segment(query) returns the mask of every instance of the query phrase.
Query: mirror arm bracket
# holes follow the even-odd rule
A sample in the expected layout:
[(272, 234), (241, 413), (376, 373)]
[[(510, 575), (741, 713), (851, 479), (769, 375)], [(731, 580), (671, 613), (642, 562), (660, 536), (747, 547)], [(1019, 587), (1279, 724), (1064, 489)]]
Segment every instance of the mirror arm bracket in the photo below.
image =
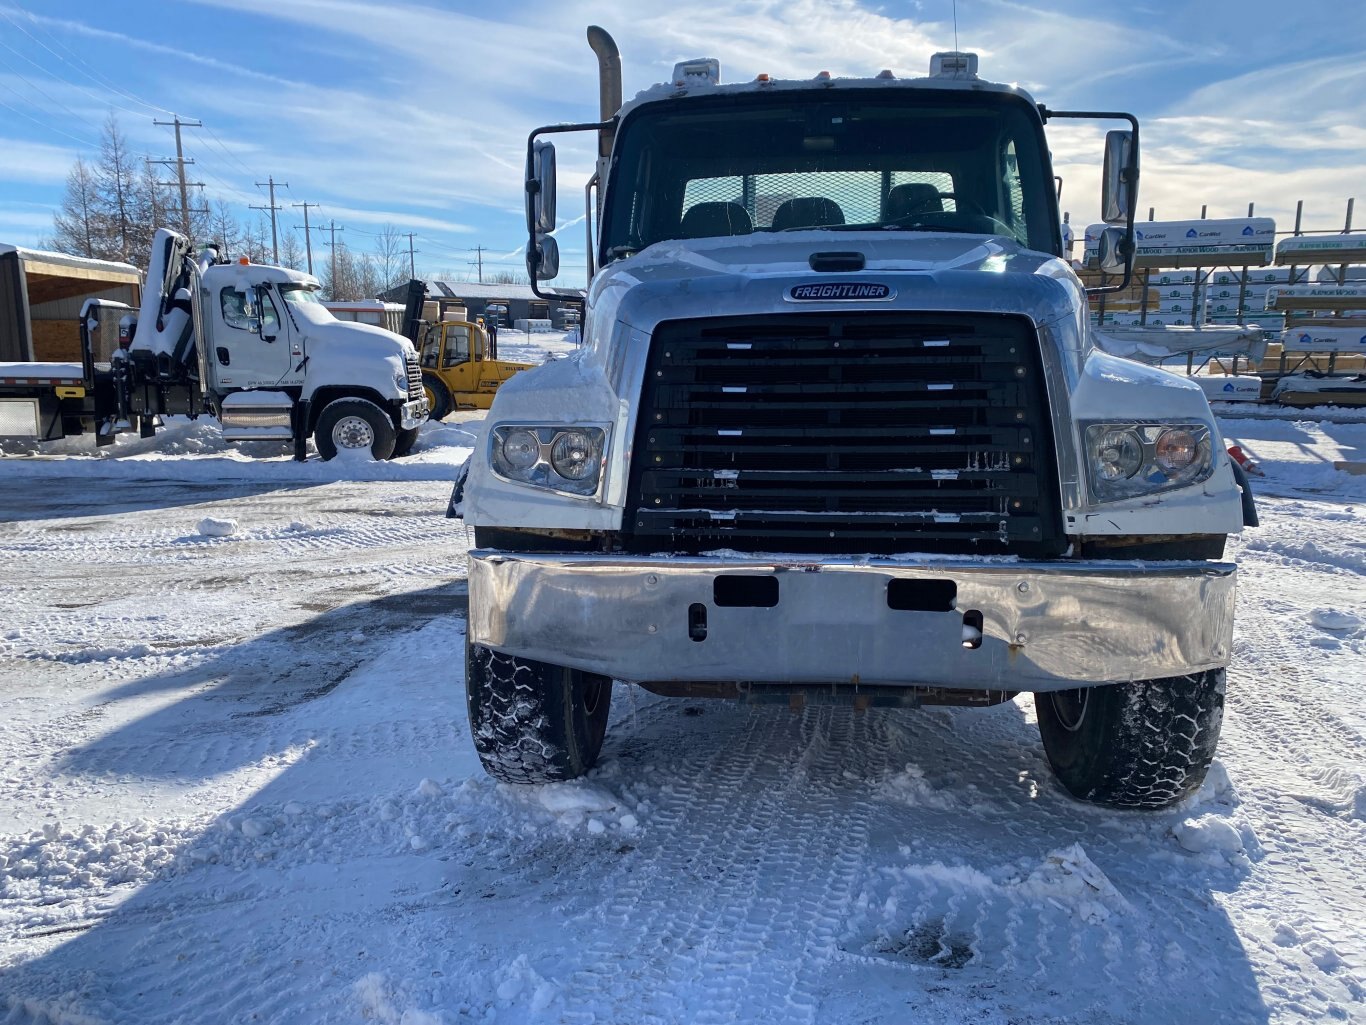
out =
[[(540, 135), (588, 131), (615, 133), (619, 119), (615, 116), (605, 121), (585, 123), (568, 123), (540, 127), (529, 133), (526, 150), (527, 186), (528, 196), (533, 195), (539, 186), (532, 175), (535, 142)], [(583, 306), (584, 300), (576, 296), (569, 296), (553, 291), (548, 292), (542, 291), (535, 273), (540, 257), (528, 255), (531, 291), (539, 298)], [(528, 222), (529, 253), (535, 253), (535, 225)]]
[(1045, 124), (1052, 118), (1101, 120), (1123, 120), (1128, 122), (1132, 131), (1134, 163), (1122, 170), (1122, 175), (1130, 185), (1124, 238), (1120, 244), (1120, 251), (1127, 256), (1124, 276), (1119, 284), (1090, 287), (1086, 289), (1087, 295), (1123, 291), (1130, 286), (1133, 276), (1134, 262), (1133, 255), (1136, 251), (1135, 232), (1139, 170), (1137, 162), (1139, 151), (1139, 123), (1136, 116), (1126, 112), (1106, 111), (1055, 111), (1040, 103), (1037, 110)]

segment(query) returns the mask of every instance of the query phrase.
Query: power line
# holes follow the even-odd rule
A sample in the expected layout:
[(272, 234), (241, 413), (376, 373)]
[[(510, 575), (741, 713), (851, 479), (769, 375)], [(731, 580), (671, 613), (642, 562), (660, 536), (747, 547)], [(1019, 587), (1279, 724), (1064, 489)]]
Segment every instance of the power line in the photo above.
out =
[(221, 152), (237, 165), (248, 177), (252, 177), (255, 173), (249, 169), (244, 162), (235, 155), (230, 150), (222, 141), (211, 128), (205, 125), (205, 130), (208, 135), (215, 143)]
[[(78, 84), (64, 79), (21, 52), (14, 49), (6, 44), (0, 44), (51, 78), (60, 83), (83, 93), (103, 106), (107, 105), (137, 117), (145, 116), (144, 112), (132, 110), (115, 102), (107, 96), (101, 96)], [(23, 75), (11, 68), (14, 73), (23, 79)], [(53, 100), (60, 105), (66, 107), (58, 101)], [(64, 108), (78, 117), (68, 108)]]
[[(0, 9), (0, 13), (21, 32), (59, 60), (85, 76), (97, 84), (149, 109), (173, 115), (175, 112), (148, 102), (124, 90), (117, 85), (94, 72), (86, 62), (77, 54), (54, 37), (47, 36), (57, 45), (73, 56), (82, 67), (78, 67), (52, 49), (36, 36), (31, 33), (10, 16), (10, 10), (18, 10), (29, 18), (31, 25), (36, 22), (35, 16), (23, 8), (16, 6), (9, 10)], [(127, 111), (134, 114), (138, 112)]]
[[(3, 66), (13, 74), (58, 107), (77, 120), (82, 122), (99, 132), (100, 128), (84, 116), (79, 114), (32, 81), (6, 61), (0, 61)], [(1, 40), (1, 46), (32, 64), (41, 71), (45, 70), (23, 54), (16, 51)]]
[(12, 106), (0, 99), (0, 105), (14, 113), (56, 134), (85, 146), (98, 149), (100, 144), (95, 142), (72, 135), (45, 122), (33, 117), (27, 113)]

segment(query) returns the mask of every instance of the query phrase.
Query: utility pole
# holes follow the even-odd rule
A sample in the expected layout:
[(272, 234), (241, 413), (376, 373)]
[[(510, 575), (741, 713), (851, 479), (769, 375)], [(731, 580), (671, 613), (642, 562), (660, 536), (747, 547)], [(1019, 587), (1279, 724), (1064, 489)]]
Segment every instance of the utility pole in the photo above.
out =
[(295, 207), (302, 207), (304, 212), (304, 228), (306, 244), (307, 262), (307, 268), (310, 275), (313, 273), (313, 269), (311, 245), (311, 234), (308, 211), (310, 207), (318, 208), (321, 205), (304, 202), (292, 204)]
[(483, 283), (482, 274), (482, 252), (484, 247), (480, 246), (474, 247), (477, 255), (478, 277), (478, 282), (482, 284)]
[(331, 220), (329, 228), (319, 228), (320, 231), (330, 231), (331, 240), (328, 244), (331, 249), (331, 278), (329, 284), (329, 290), (332, 299), (336, 299), (337, 277), (337, 248), (336, 233), (346, 229), (336, 225), (335, 220)]
[(283, 208), (276, 205), (275, 200), (275, 189), (278, 185), (284, 188), (289, 188), (288, 183), (275, 183), (271, 175), (266, 183), (255, 182), (257, 187), (269, 186), (269, 207), (253, 206), (249, 207), (255, 210), (269, 210), (270, 214), (272, 234), (273, 260), (275, 264), (279, 265), (279, 254), (276, 213)]
[(415, 233), (410, 232), (406, 234), (409, 239), (410, 271), (410, 278), (416, 279), (415, 264), (415, 255), (417, 251), (414, 248), (414, 239)]
[[(177, 157), (173, 160), (155, 160), (148, 163), (168, 165), (176, 165), (179, 190), (181, 200), (180, 209), (183, 235), (188, 239), (192, 235), (190, 217), (192, 212), (189, 206), (188, 189), (191, 184), (203, 188), (203, 182), (188, 183), (185, 176), (185, 165), (195, 163), (194, 159), (186, 160), (183, 155), (181, 127), (203, 128), (201, 120), (187, 121), (176, 115), (171, 123), (154, 119), (154, 125), (163, 126), (174, 126)], [(168, 182), (159, 183), (168, 186), (178, 183)]]

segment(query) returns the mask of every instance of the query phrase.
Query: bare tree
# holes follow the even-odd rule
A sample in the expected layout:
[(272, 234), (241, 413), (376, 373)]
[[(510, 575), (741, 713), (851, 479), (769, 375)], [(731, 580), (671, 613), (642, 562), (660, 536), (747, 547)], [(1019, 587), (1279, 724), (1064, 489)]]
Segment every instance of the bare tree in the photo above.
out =
[(254, 263), (273, 263), (273, 250), (271, 239), (270, 221), (262, 214), (258, 214), (256, 221), (245, 232), (244, 244), (248, 258)]
[(299, 270), (305, 269), (306, 257), (303, 246), (294, 231), (282, 226), (280, 233), (280, 257), (282, 265), (289, 268)]
[(376, 238), (374, 254), (374, 270), (378, 285), (373, 294), (377, 295), (407, 280), (407, 267), (405, 238), (393, 224), (385, 224)]
[(486, 272), (484, 276), (484, 282), (491, 284), (507, 284), (524, 285), (528, 284), (528, 278), (524, 275), (509, 271), (497, 271), (490, 273)]
[(226, 258), (237, 255), (241, 244), (241, 228), (229, 204), (219, 197), (211, 207), (210, 233), (211, 239), (219, 245), (221, 255)]
[(126, 139), (121, 133), (116, 116), (111, 110), (104, 124), (96, 173), (100, 209), (109, 225), (109, 248), (105, 255), (125, 262), (137, 255), (139, 237), (144, 234), (137, 222), (137, 192), (143, 161), (134, 159)]
[(54, 231), (52, 245), (57, 251), (94, 259), (103, 253), (106, 224), (100, 209), (97, 177), (83, 158), (79, 157), (68, 175), (61, 209), (54, 216)]

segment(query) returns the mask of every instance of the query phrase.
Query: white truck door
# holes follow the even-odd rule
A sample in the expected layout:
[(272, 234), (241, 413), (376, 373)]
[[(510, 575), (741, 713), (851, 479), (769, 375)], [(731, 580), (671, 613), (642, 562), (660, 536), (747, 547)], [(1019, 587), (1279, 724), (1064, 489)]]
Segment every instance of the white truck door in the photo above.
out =
[(213, 332), (214, 351), (208, 355), (215, 367), (218, 384), (229, 388), (269, 388), (286, 384), (292, 373), (294, 363), (287, 324), (269, 290), (259, 287), (243, 293), (234, 283), (218, 287), (212, 299), (212, 314), (219, 328)]

